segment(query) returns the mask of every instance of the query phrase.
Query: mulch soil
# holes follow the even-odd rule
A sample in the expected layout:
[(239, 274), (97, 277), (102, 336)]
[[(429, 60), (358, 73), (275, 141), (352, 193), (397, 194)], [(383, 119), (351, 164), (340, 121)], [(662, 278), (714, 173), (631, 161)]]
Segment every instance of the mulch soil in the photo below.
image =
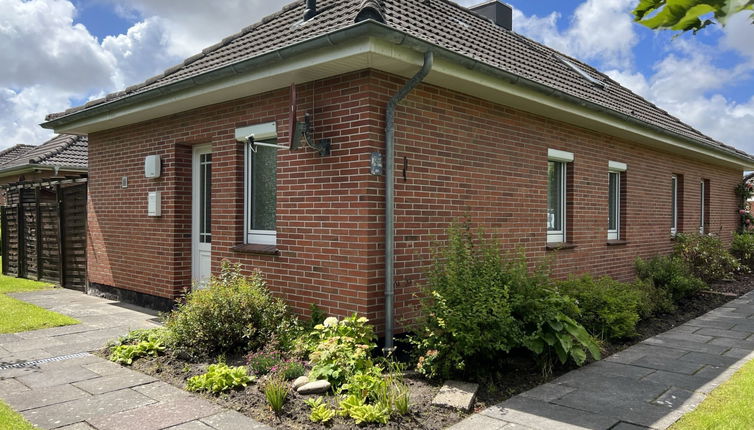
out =
[[(313, 396), (302, 396), (292, 391), (281, 415), (275, 415), (270, 411), (261, 388), (264, 383), (264, 376), (244, 389), (217, 396), (207, 394), (203, 395), (224, 407), (238, 411), (275, 428), (294, 429), (326, 428), (333, 429), (364, 429), (375, 428), (398, 429), (438, 429), (445, 428), (464, 418), (466, 414), (430, 405), (431, 401), (439, 390), (441, 384), (428, 381), (409, 372), (405, 378), (411, 389), (411, 412), (408, 416), (394, 418), (386, 425), (356, 425), (352, 419), (337, 417), (326, 425), (312, 423), (308, 418), (310, 409), (303, 401)], [(678, 312), (659, 316), (640, 322), (637, 328), (639, 335), (622, 343), (603, 343), (603, 358), (644, 340), (661, 333), (723, 305), (729, 301), (754, 289), (754, 276), (745, 276), (733, 281), (716, 283), (711, 286), (710, 290), (685, 300), (678, 305)], [(541, 365), (524, 354), (518, 355), (514, 353), (501, 362), (489, 367), (499, 369), (476, 380), (481, 385), (475, 407), (476, 412), (555, 378), (573, 369), (573, 367), (559, 367), (547, 374), (543, 374)], [(184, 388), (187, 378), (204, 373), (209, 363), (193, 363), (178, 358), (171, 353), (163, 356), (146, 358), (135, 361), (132, 368), (179, 387)], [(246, 365), (242, 357), (230, 357), (226, 360), (229, 365)], [(101, 351), (102, 356), (107, 356), (107, 351)]]

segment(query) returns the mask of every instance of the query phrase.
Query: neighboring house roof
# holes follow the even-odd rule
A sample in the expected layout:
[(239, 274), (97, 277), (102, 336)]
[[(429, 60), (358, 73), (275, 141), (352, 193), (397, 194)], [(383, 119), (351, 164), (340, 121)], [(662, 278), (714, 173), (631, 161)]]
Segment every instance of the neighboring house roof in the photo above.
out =
[[(0, 153), (0, 172), (13, 171), (29, 167), (49, 166), (51, 168), (56, 168), (74, 170), (86, 170), (88, 166), (88, 138), (84, 136), (61, 134), (38, 146), (26, 145), (17, 145)], [(15, 155), (10, 157), (11, 150), (15, 150)]]
[(26, 153), (27, 153), (35, 147), (34, 145), (21, 144), (17, 144), (0, 152), (0, 166), (1, 166), (17, 158)]
[[(125, 90), (65, 111), (48, 115), (47, 120), (51, 122), (151, 92), (166, 92), (166, 87), (177, 84), (189, 86), (200, 85), (208, 80), (208, 74), (304, 41), (352, 27), (366, 19), (377, 20), (392, 29), (486, 65), (605, 109), (613, 114), (653, 128), (657, 128), (747, 160), (754, 160), (750, 155), (707, 136), (634, 93), (588, 65), (495, 24), (486, 18), (447, 0), (321, 0), (318, 4), (318, 15), (301, 25), (301, 18), (306, 7), (304, 0), (293, 3), (276, 13), (249, 27), (156, 76)], [(597, 85), (580, 74), (569, 62), (574, 64), (594, 79), (606, 85)]]

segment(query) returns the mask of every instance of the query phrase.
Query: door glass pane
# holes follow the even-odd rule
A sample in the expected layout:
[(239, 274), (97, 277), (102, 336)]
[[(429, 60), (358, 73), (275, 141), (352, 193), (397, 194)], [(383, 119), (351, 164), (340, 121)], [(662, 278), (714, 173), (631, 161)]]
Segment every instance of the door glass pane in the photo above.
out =
[(562, 222), (563, 215), (562, 211), (563, 171), (563, 163), (555, 162), (548, 162), (548, 176), (549, 180), (548, 189), (548, 231), (562, 231)]
[(200, 186), (199, 218), (200, 216), (199, 225), (200, 243), (211, 243), (211, 174), (212, 154), (200, 154)]
[(619, 173), (609, 173), (609, 221), (608, 230), (616, 231), (618, 226), (618, 210), (619, 202), (618, 204), (619, 194)]
[(257, 152), (251, 154), (252, 159), (251, 190), (252, 194), (251, 199), (251, 230), (275, 231), (276, 227), (276, 165), (277, 149), (272, 147), (256, 146)]

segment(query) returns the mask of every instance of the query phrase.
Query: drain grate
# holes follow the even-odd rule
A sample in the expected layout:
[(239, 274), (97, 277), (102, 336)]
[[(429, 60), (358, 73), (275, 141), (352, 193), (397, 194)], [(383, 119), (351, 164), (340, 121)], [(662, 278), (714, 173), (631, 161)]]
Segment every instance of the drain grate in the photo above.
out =
[(71, 359), (85, 357), (91, 355), (91, 354), (87, 352), (82, 352), (84, 353), (79, 353), (60, 356), (24, 362), (21, 363), (7, 364), (0, 363), (0, 370), (5, 370), (9, 369), (30, 367), (46, 363), (69, 360)]

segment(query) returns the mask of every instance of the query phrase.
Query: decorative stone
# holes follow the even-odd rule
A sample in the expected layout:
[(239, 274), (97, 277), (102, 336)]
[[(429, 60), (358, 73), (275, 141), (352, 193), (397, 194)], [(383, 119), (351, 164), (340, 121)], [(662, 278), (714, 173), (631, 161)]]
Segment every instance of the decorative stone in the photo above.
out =
[(293, 381), (292, 386), (294, 390), (298, 390), (301, 387), (309, 383), (309, 380), (307, 376), (302, 376), (297, 378)]
[(331, 385), (328, 381), (324, 380), (317, 380), (319, 381), (310, 382), (304, 385), (299, 387), (297, 390), (298, 393), (303, 395), (310, 394), (318, 394), (326, 392), (330, 389)]
[(451, 408), (466, 411), (470, 411), (473, 405), (479, 385), (477, 384), (458, 381), (447, 381), (440, 390), (433, 400), (431, 404), (438, 406)]

